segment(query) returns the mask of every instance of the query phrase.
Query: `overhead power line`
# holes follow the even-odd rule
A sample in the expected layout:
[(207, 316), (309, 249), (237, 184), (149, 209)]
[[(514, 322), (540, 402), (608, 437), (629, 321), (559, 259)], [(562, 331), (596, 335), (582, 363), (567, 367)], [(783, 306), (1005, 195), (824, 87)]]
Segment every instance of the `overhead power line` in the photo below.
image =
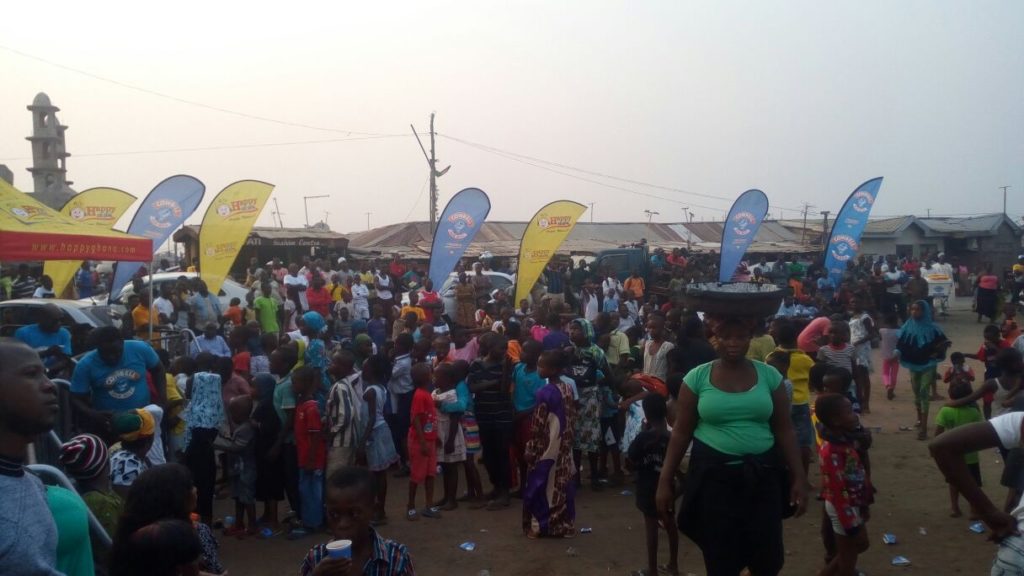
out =
[[(75, 158), (88, 157), (121, 156), (187, 152), (196, 152), (239, 149), (321, 144), (396, 138), (409, 138), (410, 134), (395, 134), (393, 135), (359, 136), (348, 138), (339, 138), (316, 140), (246, 144), (198, 147), (125, 151), (100, 152), (92, 153), (74, 153)], [(23, 161), (32, 160), (32, 157), (19, 157), (15, 158), (2, 158), (0, 161)]]
[(103, 76), (87, 71), (56, 62), (6, 46), (0, 44), (0, 49), (22, 57), (49, 65), (64, 70), (123, 88), (184, 104), (252, 120), (320, 131), (338, 133), (349, 135), (380, 136), (385, 134), (369, 132), (363, 132), (318, 126), (273, 118), (226, 108), (172, 95)]
[[(656, 189), (729, 202), (733, 202), (736, 198), (724, 196), (702, 193), (680, 188), (661, 185), (617, 176), (564, 164), (506, 150), (449, 135), (438, 133), (439, 136), (461, 144), (499, 155), (517, 158), (602, 178)], [(777, 206), (772, 207), (799, 213), (801, 208), (793, 208)]]

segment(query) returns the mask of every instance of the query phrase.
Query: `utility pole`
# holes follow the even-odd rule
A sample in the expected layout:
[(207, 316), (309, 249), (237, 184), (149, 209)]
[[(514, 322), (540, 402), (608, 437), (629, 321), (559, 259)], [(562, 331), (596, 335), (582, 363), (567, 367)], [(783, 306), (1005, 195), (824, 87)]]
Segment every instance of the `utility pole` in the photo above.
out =
[(419, 144), (428, 163), (430, 171), (430, 194), (429, 205), (430, 217), (429, 219), (431, 236), (434, 232), (436, 227), (438, 191), (436, 179), (447, 173), (451, 166), (450, 165), (439, 171), (436, 169), (437, 161), (435, 153), (435, 139), (434, 122), (435, 114), (431, 112), (430, 119), (430, 152), (428, 154), (414, 126), (410, 124), (411, 129)]
[(594, 213), (594, 208), (595, 202), (591, 202), (587, 204), (589, 204), (590, 214), (590, 222), (593, 223)]
[(367, 220), (367, 230), (371, 229), (370, 228), (370, 217), (372, 213), (373, 212), (365, 212), (365, 213)]
[(807, 217), (809, 209), (814, 206), (810, 204), (805, 202), (803, 206), (802, 215), (803, 213), (803, 221), (801, 237), (801, 245), (806, 246), (807, 242), (806, 238), (807, 228)]
[(329, 198), (329, 195), (316, 195), (314, 196), (303, 196), (304, 203), (305, 215), (305, 225), (307, 228), (311, 225), (309, 223), (308, 204), (308, 199), (316, 199)]
[(828, 222), (828, 217), (831, 211), (820, 211), (823, 216), (823, 227), (822, 231), (821, 242), (823, 249), (825, 245), (829, 240), (828, 235), (829, 231)]
[(275, 209), (273, 213), (276, 216), (278, 225), (279, 228), (283, 228), (283, 223), (282, 214), (279, 209), (279, 208), (276, 196), (273, 200), (274, 200)]
[(1001, 186), (1000, 188), (1002, 189), (1003, 193), (1003, 211), (1004, 217), (1007, 213), (1007, 189), (1011, 187), (1012, 186)]
[(647, 215), (649, 224), (652, 220), (652, 216), (661, 214), (657, 211), (653, 211), (645, 209), (644, 211)]

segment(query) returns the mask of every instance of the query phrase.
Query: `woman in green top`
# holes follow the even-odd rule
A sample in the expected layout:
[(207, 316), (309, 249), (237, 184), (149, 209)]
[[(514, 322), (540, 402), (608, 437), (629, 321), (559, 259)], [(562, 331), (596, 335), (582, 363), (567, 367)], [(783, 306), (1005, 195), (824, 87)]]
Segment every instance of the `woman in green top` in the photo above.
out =
[(678, 527), (701, 548), (708, 576), (737, 576), (746, 567), (756, 576), (777, 575), (785, 562), (781, 522), (785, 514), (801, 515), (807, 504), (799, 451), (790, 418), (790, 408), (780, 373), (770, 366), (746, 358), (752, 336), (754, 320), (740, 317), (708, 318), (717, 338), (718, 360), (696, 367), (686, 375), (678, 397), (676, 420), (659, 482), (656, 505), (666, 526), (671, 526), (674, 503), (678, 495), (673, 493), (672, 479), (688, 446), (693, 443), (683, 502), (678, 515)]

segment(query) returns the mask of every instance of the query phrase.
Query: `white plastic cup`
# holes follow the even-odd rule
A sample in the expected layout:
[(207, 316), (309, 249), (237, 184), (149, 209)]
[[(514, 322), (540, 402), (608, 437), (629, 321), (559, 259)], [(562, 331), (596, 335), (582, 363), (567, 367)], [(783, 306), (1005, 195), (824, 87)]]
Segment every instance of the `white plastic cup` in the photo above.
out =
[(329, 557), (334, 558), (351, 558), (352, 553), (351, 549), (352, 545), (352, 540), (335, 540), (328, 543), (326, 547)]

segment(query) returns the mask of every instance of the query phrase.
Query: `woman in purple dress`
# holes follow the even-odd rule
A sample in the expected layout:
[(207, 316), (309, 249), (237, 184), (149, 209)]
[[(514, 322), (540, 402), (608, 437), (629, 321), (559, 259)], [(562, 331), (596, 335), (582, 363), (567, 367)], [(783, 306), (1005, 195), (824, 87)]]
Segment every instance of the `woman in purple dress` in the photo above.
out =
[(536, 392), (537, 403), (533, 416), (530, 439), (527, 444), (525, 458), (529, 467), (523, 493), (523, 529), (528, 538), (549, 537), (573, 537), (576, 533), (574, 526), (575, 514), (574, 498), (575, 492), (573, 453), (572, 455), (575, 413), (573, 396), (570, 386), (560, 379), (562, 360), (560, 351), (549, 351), (542, 354), (538, 363), (538, 370), (547, 383)]

